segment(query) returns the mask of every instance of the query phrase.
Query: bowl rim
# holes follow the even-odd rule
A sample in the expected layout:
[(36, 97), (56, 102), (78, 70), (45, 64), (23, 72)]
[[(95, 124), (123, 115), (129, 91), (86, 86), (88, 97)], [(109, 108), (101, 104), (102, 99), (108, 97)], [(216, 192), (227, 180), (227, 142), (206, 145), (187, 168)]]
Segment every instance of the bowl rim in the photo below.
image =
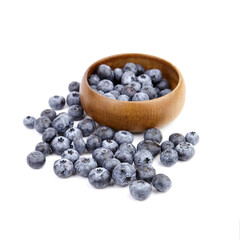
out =
[[(87, 84), (86, 83), (87, 86), (93, 94), (96, 94), (107, 99), (108, 100), (120, 102), (127, 104), (145, 104), (149, 102), (154, 103), (152, 102), (161, 101), (159, 100), (163, 98), (165, 99), (169, 97), (176, 91), (177, 91), (180, 86), (181, 85), (182, 85), (184, 80), (182, 75), (179, 69), (174, 65), (170, 62), (162, 58), (152, 55), (141, 53), (122, 53), (120, 54), (116, 54), (107, 56), (96, 61), (91, 64), (84, 73), (83, 80), (85, 80)], [(109, 98), (93, 90), (90, 86), (88, 82), (88, 77), (87, 77), (89, 72), (93, 66), (103, 64), (102, 62), (106, 60), (109, 60), (109, 58), (124, 57), (130, 56), (128, 55), (130, 55), (133, 57), (148, 57), (156, 59), (156, 60), (164, 62), (172, 67), (176, 72), (178, 76), (178, 80), (179, 80), (175, 88), (169, 93), (163, 96), (153, 99), (151, 99), (143, 101), (125, 101), (114, 99)]]

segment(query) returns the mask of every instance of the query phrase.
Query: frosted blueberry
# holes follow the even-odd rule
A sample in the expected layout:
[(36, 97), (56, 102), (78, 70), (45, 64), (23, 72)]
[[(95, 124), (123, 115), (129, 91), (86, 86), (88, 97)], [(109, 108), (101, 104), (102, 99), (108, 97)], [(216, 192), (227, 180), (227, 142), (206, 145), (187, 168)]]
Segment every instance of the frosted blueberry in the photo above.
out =
[(67, 159), (71, 161), (72, 163), (76, 162), (79, 158), (79, 154), (76, 150), (72, 149), (68, 149), (64, 151), (61, 156), (62, 159)]
[(55, 96), (49, 98), (49, 105), (52, 109), (56, 110), (60, 110), (64, 108), (65, 104), (65, 98), (62, 96), (55, 95)]
[(134, 163), (133, 162), (133, 155), (127, 151), (125, 151), (117, 150), (114, 156), (114, 157), (122, 162), (126, 162), (130, 164)]
[(56, 111), (52, 109), (46, 109), (41, 112), (41, 116), (48, 117), (52, 122), (56, 117)]
[(83, 136), (85, 137), (90, 135), (94, 132), (96, 128), (96, 124), (95, 121), (89, 118), (86, 118), (80, 121), (79, 122), (77, 126), (82, 132)]
[(114, 73), (110, 67), (111, 66), (109, 66), (105, 64), (102, 64), (98, 67), (97, 74), (98, 75), (100, 79), (107, 79), (112, 81), (114, 78)]
[(162, 141), (161, 147), (161, 151), (163, 151), (167, 149), (174, 149), (175, 146), (174, 145), (171, 141), (164, 141), (163, 143)]
[(149, 76), (154, 84), (156, 84), (160, 82), (162, 78), (162, 74), (160, 70), (158, 69), (152, 69), (148, 70), (144, 73)]
[(149, 100), (149, 96), (145, 93), (141, 92), (137, 92), (137, 94), (136, 92), (132, 98), (132, 101), (144, 101)]
[(45, 142), (41, 142), (37, 144), (35, 148), (35, 151), (38, 151), (42, 153), (46, 156), (52, 153), (52, 150), (49, 144)]
[(88, 81), (89, 85), (95, 85), (95, 86), (99, 83), (100, 79), (98, 75), (97, 74), (93, 74), (89, 77)]
[(102, 140), (113, 139), (115, 133), (113, 129), (110, 128), (105, 126), (102, 126), (100, 127), (96, 130), (95, 135), (99, 136)]
[(90, 184), (94, 187), (98, 189), (101, 189), (107, 187), (110, 183), (111, 179), (111, 175), (109, 171), (107, 169), (100, 167), (93, 169), (89, 172), (88, 179)]
[(141, 165), (143, 166), (139, 166), (136, 171), (136, 175), (138, 180), (143, 180), (151, 184), (152, 182), (153, 177), (156, 175), (156, 170), (150, 165)]
[(113, 156), (113, 155), (112, 151), (106, 148), (101, 147), (96, 149), (95, 149), (92, 154), (92, 157), (97, 161), (98, 165), (98, 166), (102, 166), (104, 161), (107, 159), (112, 158)]
[(170, 141), (174, 144), (175, 148), (180, 142), (185, 142), (185, 138), (182, 134), (178, 133), (174, 133), (169, 136), (169, 141)]
[(186, 134), (185, 137), (186, 142), (188, 142), (192, 144), (192, 145), (196, 145), (199, 141), (199, 135), (195, 132), (190, 132)]
[(121, 144), (125, 142), (128, 143), (132, 143), (134, 138), (132, 134), (129, 131), (121, 130), (117, 132), (116, 132), (114, 136), (114, 140), (119, 144)]
[(64, 178), (71, 177), (69, 176), (73, 175), (74, 171), (74, 166), (72, 162), (70, 160), (66, 159), (60, 159), (56, 161), (55, 160), (53, 168), (54, 172), (58, 177)]
[(68, 114), (66, 113), (62, 113), (60, 114), (53, 120), (52, 125), (57, 131), (60, 134), (64, 134), (66, 130), (72, 127), (73, 127), (74, 122), (73, 118)]
[(79, 105), (73, 105), (69, 107), (68, 112), (68, 113), (73, 119), (75, 121), (82, 119), (84, 114), (83, 108)]
[(159, 143), (161, 142), (163, 137), (161, 131), (159, 129), (155, 128), (151, 128), (147, 130), (144, 134), (144, 139), (146, 140), (150, 140), (155, 141)]
[(67, 104), (69, 107), (75, 105), (81, 105), (79, 92), (74, 91), (72, 92), (71, 92), (68, 94), (66, 99), (67, 103)]
[(114, 71), (114, 76), (115, 80), (119, 82), (120, 80), (121, 82), (121, 78), (123, 74), (123, 72), (121, 68), (115, 68)]
[(27, 161), (28, 165), (32, 168), (37, 169), (42, 168), (46, 161), (45, 155), (42, 153), (38, 151), (33, 151), (35, 152), (31, 152), (27, 157)]
[(97, 162), (92, 158), (81, 157), (75, 162), (74, 166), (76, 174), (77, 174), (84, 177), (88, 177), (89, 173), (92, 169), (94, 169), (98, 167), (97, 164)]
[(126, 71), (128, 72), (124, 72), (123, 76), (122, 74), (121, 83), (122, 85), (126, 85), (130, 84), (137, 79), (136, 78), (136, 77), (134, 73), (130, 71)]
[(109, 171), (111, 174), (113, 170), (118, 164), (122, 163), (118, 160), (119, 159), (114, 158), (108, 158), (110, 159), (106, 159), (103, 163), (103, 167)]
[(163, 165), (167, 167), (169, 167), (175, 164), (178, 160), (178, 155), (177, 151), (176, 151), (173, 149), (170, 148), (165, 150), (160, 154), (160, 160)]
[(134, 155), (134, 163), (136, 167), (138, 167), (144, 165), (152, 165), (154, 159), (152, 153), (147, 150), (143, 150), (145, 149), (137, 151)]
[(89, 153), (91, 153), (96, 149), (101, 147), (102, 141), (100, 137), (94, 134), (90, 135), (87, 139), (86, 144), (86, 148)]
[(108, 92), (103, 95), (103, 96), (107, 97), (111, 99), (116, 100), (115, 96), (109, 92)]
[(152, 182), (153, 186), (156, 190), (160, 192), (164, 192), (168, 191), (171, 187), (172, 184), (170, 178), (167, 176), (163, 174), (158, 174), (154, 176)]
[(71, 142), (75, 140), (75, 139), (82, 138), (83, 136), (81, 130), (77, 128), (72, 127), (68, 129), (64, 134), (64, 136), (70, 140)]
[(42, 133), (48, 128), (51, 127), (52, 123), (50, 119), (46, 117), (42, 116), (44, 117), (39, 117), (34, 123), (34, 127), (37, 132)]
[(135, 146), (131, 143), (127, 143), (125, 142), (120, 145), (118, 150), (121, 151), (127, 151), (131, 154), (134, 155), (136, 152), (136, 150)]
[(84, 140), (82, 139), (84, 138), (76, 138), (73, 142), (73, 147), (80, 155), (84, 153), (86, 149), (86, 145)]
[(129, 186), (130, 193), (131, 195), (134, 199), (142, 201), (146, 199), (151, 195), (152, 191), (152, 186), (148, 183), (142, 180), (135, 180), (137, 181), (133, 181)]
[(59, 137), (55, 137), (52, 141), (51, 143), (51, 147), (53, 151), (53, 152), (59, 155), (60, 155), (66, 150), (70, 148), (70, 143), (69, 139), (66, 138), (62, 136), (57, 136)]
[(161, 149), (160, 144), (154, 141), (150, 140), (144, 140), (140, 142), (139, 142), (137, 146), (137, 151), (142, 150), (144, 149), (149, 151), (151, 152), (153, 156), (155, 156), (160, 153)]
[(112, 82), (109, 80), (105, 79), (103, 80), (102, 80), (98, 83), (97, 88), (99, 90), (104, 91), (102, 92), (106, 93), (110, 91), (113, 90), (114, 86)]
[(69, 92), (73, 92), (74, 91), (78, 92), (80, 88), (80, 86), (79, 82), (73, 81), (70, 83), (69, 82), (68, 88)]
[(179, 160), (181, 161), (185, 161), (190, 159), (194, 156), (195, 152), (195, 150), (192, 144), (191, 144), (187, 142), (180, 142), (175, 148), (175, 149), (178, 153)]
[(170, 84), (169, 83), (166, 79), (163, 79), (155, 86), (161, 91), (165, 89), (170, 88)]
[(47, 142), (50, 143), (53, 139), (54, 138), (57, 136), (57, 132), (55, 128), (49, 127), (51, 128), (47, 128), (43, 133), (42, 136), (42, 140), (43, 142)]
[(32, 129), (34, 128), (34, 126), (36, 119), (35, 118), (31, 116), (28, 116), (24, 118), (23, 123), (27, 128)]
[(171, 90), (169, 89), (165, 89), (161, 91), (160, 92), (160, 96), (164, 96), (171, 92)]
[(116, 152), (119, 146), (117, 142), (111, 139), (106, 139), (108, 140), (104, 140), (102, 143), (102, 147), (109, 149), (114, 153)]
[(130, 98), (126, 95), (120, 95), (117, 99), (117, 100), (124, 101), (130, 101)]

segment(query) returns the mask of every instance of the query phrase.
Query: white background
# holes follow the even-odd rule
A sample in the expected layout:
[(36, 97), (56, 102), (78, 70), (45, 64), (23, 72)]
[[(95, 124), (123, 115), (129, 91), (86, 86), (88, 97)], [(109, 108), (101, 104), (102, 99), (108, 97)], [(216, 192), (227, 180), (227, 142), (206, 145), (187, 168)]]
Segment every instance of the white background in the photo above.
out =
[[(140, 1), (50, 1), (20, 1), (2, 0), (0, 4), (0, 58), (1, 136), (0, 195), (0, 239), (91, 239), (182, 239), (186, 240), (211, 239), (239, 239), (240, 212), (239, 205), (240, 160), (239, 147), (239, 82), (240, 46), (239, 27), (240, 19), (238, 1)], [(75, 176), (68, 179), (60, 179), (53, 173), (52, 166), (57, 156), (48, 157), (45, 166), (40, 170), (33, 170), (26, 163), (26, 155), (34, 150), (36, 143), (41, 142), (41, 135), (35, 131), (26, 129), (21, 122), (26, 115), (38, 116), (42, 110), (48, 108), (48, 97), (57, 94), (66, 96), (68, 83), (74, 80), (80, 81), (86, 68), (95, 61), (103, 57), (124, 52), (139, 52), (159, 56), (175, 64), (181, 71), (186, 82), (187, 92), (186, 104), (180, 116), (170, 124), (161, 129), (166, 140), (172, 132), (198, 131), (201, 139), (194, 158), (187, 162), (181, 162), (170, 168), (162, 167), (157, 156), (154, 163), (157, 172), (167, 174), (172, 180), (172, 188), (164, 194), (154, 192), (148, 200), (141, 202), (132, 199), (127, 188), (111, 187), (101, 190), (96, 190), (88, 183), (87, 179)], [(140, 133), (135, 139), (134, 145), (143, 138)]]

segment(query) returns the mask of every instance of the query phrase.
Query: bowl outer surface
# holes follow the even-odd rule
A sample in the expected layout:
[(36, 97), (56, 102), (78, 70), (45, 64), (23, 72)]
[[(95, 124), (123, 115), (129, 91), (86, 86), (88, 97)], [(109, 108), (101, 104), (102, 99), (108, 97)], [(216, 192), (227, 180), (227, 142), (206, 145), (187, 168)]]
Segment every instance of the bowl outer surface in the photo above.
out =
[[(179, 70), (175, 66), (163, 59), (153, 56), (142, 54), (120, 54), (104, 58), (92, 64), (86, 71), (81, 82), (80, 95), (82, 105), (87, 114), (100, 124), (108, 126), (117, 130), (124, 129), (133, 132), (141, 132), (149, 128), (156, 127), (160, 127), (168, 123), (177, 117), (182, 110), (185, 100), (185, 84), (182, 76)], [(122, 68), (127, 62), (131, 62), (141, 64), (145, 69), (151, 69), (155, 68), (160, 69), (163, 75), (169, 82), (173, 91), (165, 96), (153, 100), (138, 102), (127, 102), (115, 100), (102, 96), (91, 89), (88, 83), (88, 77), (95, 72), (100, 64), (107, 64), (113, 69), (118, 67)]]

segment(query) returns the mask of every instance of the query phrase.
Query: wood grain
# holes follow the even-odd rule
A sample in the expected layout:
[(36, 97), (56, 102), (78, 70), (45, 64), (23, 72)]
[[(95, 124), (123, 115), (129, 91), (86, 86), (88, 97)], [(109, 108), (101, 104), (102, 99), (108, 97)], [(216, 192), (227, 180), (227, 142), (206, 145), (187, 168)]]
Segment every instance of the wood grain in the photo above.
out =
[[(81, 82), (80, 91), (80, 96), (82, 105), (87, 114), (100, 124), (108, 126), (117, 130), (127, 130), (133, 132), (141, 132), (149, 128), (156, 127), (160, 127), (170, 122), (178, 116), (182, 109), (185, 101), (185, 84), (182, 76), (179, 70), (175, 66), (163, 59), (149, 55), (134, 53), (130, 53), (128, 54), (122, 54), (110, 56), (102, 59), (92, 64), (86, 71)], [(167, 79), (171, 86), (172, 92), (162, 97), (152, 100), (137, 102), (127, 102), (115, 100), (102, 96), (91, 89), (88, 83), (88, 77), (95, 72), (100, 64), (107, 64), (113, 69), (117, 67), (121, 68), (128, 62), (140, 64), (146, 69), (156, 68), (161, 70), (163, 77)]]

